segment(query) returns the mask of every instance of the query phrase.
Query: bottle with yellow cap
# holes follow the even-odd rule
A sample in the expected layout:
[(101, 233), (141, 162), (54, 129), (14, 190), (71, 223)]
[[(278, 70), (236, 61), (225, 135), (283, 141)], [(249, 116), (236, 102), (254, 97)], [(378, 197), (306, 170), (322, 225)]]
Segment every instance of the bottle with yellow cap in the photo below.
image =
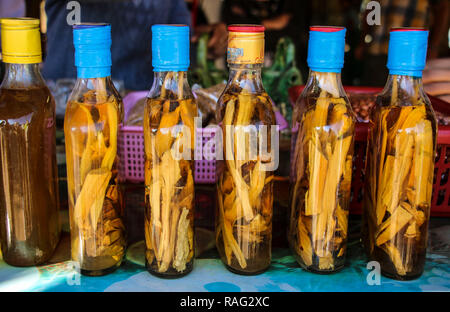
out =
[(273, 102), (264, 89), (261, 78), (261, 70), (264, 59), (264, 27), (256, 25), (229, 25), (228, 50), (228, 61), (230, 72), (228, 83), (218, 102), (217, 119), (222, 122), (222, 128), (224, 159), (217, 186), (218, 192), (218, 211), (216, 215), (216, 244), (222, 260), (230, 271), (241, 274), (258, 274), (270, 267), (271, 257), (273, 185), (273, 172), (277, 164), (276, 157), (278, 150)]
[(17, 266), (29, 266), (41, 264), (51, 257), (59, 240), (58, 191), (55, 136), (55, 102), (40, 73), (39, 64), (42, 60), (39, 24), (39, 19), (7, 18), (1, 20), (1, 30), (2, 54), (6, 72), (0, 89), (0, 235), (3, 258), (7, 263)]

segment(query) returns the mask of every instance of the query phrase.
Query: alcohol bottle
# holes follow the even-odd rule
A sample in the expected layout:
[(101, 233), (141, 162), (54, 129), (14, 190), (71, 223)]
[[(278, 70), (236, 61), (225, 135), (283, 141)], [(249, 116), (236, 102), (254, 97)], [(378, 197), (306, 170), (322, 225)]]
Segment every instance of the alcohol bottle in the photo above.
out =
[(228, 48), (229, 81), (218, 101), (218, 109), (216, 113), (216, 120), (220, 121), (223, 140), (224, 162), (219, 161), (221, 169), (217, 185), (218, 200), (216, 218), (216, 244), (222, 261), (230, 271), (246, 275), (262, 273), (270, 266), (271, 256), (273, 193), (273, 176), (277, 165), (278, 147), (278, 133), (272, 137), (272, 130), (276, 130), (276, 124), (272, 101), (263, 87), (261, 73), (264, 60), (264, 27), (257, 25), (229, 25)]
[(0, 90), (0, 234), (3, 259), (9, 264), (17, 266), (29, 266), (41, 264), (48, 260), (53, 253), (59, 240), (60, 231), (58, 205), (58, 187), (56, 159), (55, 128), (55, 102), (40, 73), (39, 65), (42, 60), (39, 20), (27, 18), (7, 18), (1, 20), (2, 56), (6, 71)]
[(427, 239), (427, 230), (429, 218), (432, 192), (437, 130), (435, 115), (429, 100), (424, 91), (421, 76), (426, 62), (428, 31), (422, 29), (402, 28), (391, 30), (390, 36), (387, 66), (389, 70), (389, 76), (384, 89), (377, 98), (375, 108), (372, 113), (369, 131), (365, 180), (363, 212), (363, 238), (365, 247), (371, 259), (379, 262), (382, 274), (394, 279), (407, 280), (419, 277), (422, 273), (424, 268)]
[(73, 27), (73, 38), (75, 49), (75, 64), (77, 68), (77, 80), (67, 103), (64, 125), (66, 148), (67, 177), (71, 234), (71, 248), (72, 260), (78, 263), (82, 274), (94, 276), (110, 273), (120, 265), (124, 254), (126, 241), (123, 219), (123, 204), (121, 190), (118, 181), (118, 168), (117, 143), (118, 129), (122, 119), (121, 109), (122, 99), (112, 83), (111, 74), (111, 57), (110, 53), (111, 39), (111, 27), (107, 24), (80, 24)]
[(294, 108), (293, 128), (299, 130), (292, 135), (293, 156), (291, 163), (290, 192), (290, 221), (288, 239), (292, 250), (299, 264), (306, 270), (319, 273), (332, 273), (343, 268), (345, 261), (352, 166), (355, 119), (352, 109), (341, 82), (341, 71), (344, 62), (345, 28), (339, 27), (320, 27), (311, 27), (308, 50), (308, 62), (310, 72), (307, 83)]
[(154, 74), (153, 85), (149, 93), (144, 112), (145, 177), (145, 221), (146, 265), (149, 272), (160, 277), (174, 278), (186, 275), (193, 269), (194, 247), (194, 150), (195, 134), (194, 119), (197, 115), (197, 105), (188, 83), (187, 74), (189, 63), (189, 27), (185, 25), (153, 25), (152, 30), (152, 62)]

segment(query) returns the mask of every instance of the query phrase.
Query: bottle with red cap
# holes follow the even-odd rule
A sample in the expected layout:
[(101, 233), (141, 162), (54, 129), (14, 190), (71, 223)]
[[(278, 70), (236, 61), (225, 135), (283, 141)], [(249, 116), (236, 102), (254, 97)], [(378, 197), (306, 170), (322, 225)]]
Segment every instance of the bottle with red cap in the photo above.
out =
[(278, 135), (272, 101), (262, 85), (261, 70), (264, 59), (264, 27), (257, 25), (233, 25), (228, 28), (229, 32), (228, 43), (228, 63), (230, 70), (228, 83), (218, 102), (217, 120), (221, 121), (224, 157), (218, 182), (218, 210), (216, 216), (216, 244), (222, 260), (230, 271), (241, 274), (257, 274), (263, 272), (270, 266), (271, 258), (273, 184), (273, 173), (277, 166), (278, 146)]
[(422, 274), (424, 268), (427, 238), (427, 232), (432, 192), (437, 129), (435, 117), (431, 104), (423, 89), (422, 80), (422, 71), (425, 66), (427, 48), (428, 30), (414, 28), (391, 29), (389, 42), (388, 61), (389, 76), (383, 92), (377, 97), (376, 107), (372, 113), (369, 133), (366, 166), (364, 198), (363, 237), (364, 245), (371, 259), (379, 262), (382, 274), (395, 279), (406, 280), (417, 278)]
[(288, 240), (299, 264), (306, 270), (319, 273), (331, 273), (342, 269), (345, 262), (352, 165), (355, 118), (351, 106), (342, 86), (340, 73), (344, 63), (345, 27), (311, 27), (307, 59), (310, 70), (308, 81), (294, 108), (293, 121), (291, 173), (290, 184), (290, 223), (288, 233)]

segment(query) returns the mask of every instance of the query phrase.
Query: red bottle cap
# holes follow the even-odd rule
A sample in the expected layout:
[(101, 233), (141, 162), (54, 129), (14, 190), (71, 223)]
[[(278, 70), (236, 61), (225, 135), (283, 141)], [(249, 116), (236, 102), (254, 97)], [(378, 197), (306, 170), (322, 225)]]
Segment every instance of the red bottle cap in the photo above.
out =
[(346, 28), (342, 27), (332, 26), (311, 26), (310, 29), (310, 31), (328, 32), (335, 32), (340, 31)]
[(390, 30), (391, 32), (400, 31), (426, 31), (426, 29), (424, 28), (420, 28), (404, 27), (401, 27), (397, 28), (393, 28)]
[(261, 25), (241, 24), (234, 24), (228, 26), (228, 31), (233, 32), (263, 32), (265, 31), (265, 27)]

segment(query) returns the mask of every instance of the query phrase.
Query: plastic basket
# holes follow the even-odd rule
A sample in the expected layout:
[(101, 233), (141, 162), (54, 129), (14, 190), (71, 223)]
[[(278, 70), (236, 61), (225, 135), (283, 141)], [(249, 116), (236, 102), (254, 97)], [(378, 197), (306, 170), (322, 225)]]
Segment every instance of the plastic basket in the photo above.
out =
[[(122, 180), (136, 183), (144, 181), (144, 165), (145, 161), (144, 156), (144, 143), (143, 128), (134, 126), (122, 126), (119, 134), (118, 141), (120, 165), (119, 166), (119, 173)], [(195, 164), (194, 181), (197, 183), (212, 184), (217, 181), (216, 164), (216, 160), (210, 160), (215, 152), (214, 141), (216, 130), (215, 128), (198, 128), (196, 137), (195, 160)], [(205, 146), (211, 144), (212, 148), (204, 148)]]
[[(137, 183), (144, 181), (144, 143), (143, 128), (134, 126), (122, 126), (119, 131), (118, 146), (120, 160), (119, 167), (119, 172), (121, 180)], [(216, 168), (215, 153), (215, 136), (217, 132), (217, 127), (196, 128), (195, 157), (195, 164), (194, 182), (205, 184), (212, 184), (216, 183), (218, 176)], [(140, 91), (130, 93), (123, 99), (125, 120), (127, 120), (128, 113), (136, 102), (147, 95), (148, 91)], [(280, 131), (289, 127), (288, 123), (283, 117), (280, 112), (276, 111), (275, 116)]]
[[(137, 126), (121, 126), (118, 137), (119, 169), (120, 179), (135, 183), (143, 182), (145, 178), (144, 173), (144, 166), (145, 162), (144, 155), (144, 142), (143, 127)], [(215, 160), (212, 160), (215, 152), (214, 138), (217, 130), (212, 126), (207, 128), (196, 128), (195, 164), (194, 181), (197, 183), (212, 184), (217, 181), (216, 164)], [(137, 101), (143, 98), (147, 95), (146, 91), (129, 93), (124, 99), (124, 115), (126, 120), (130, 110)]]
[[(449, 179), (450, 163), (450, 126), (446, 126), (438, 125), (438, 131), (437, 144), (432, 201), (431, 208), (431, 216), (450, 216), (450, 183)], [(350, 212), (358, 214), (362, 212), (362, 207), (364, 180), (365, 157), (367, 144), (368, 124), (361, 122), (357, 122), (355, 129), (355, 142), (354, 149), (353, 168), (351, 192)], [(381, 88), (361, 87), (344, 87), (347, 93), (358, 94), (375, 94), (381, 91)], [(449, 104), (433, 96), (429, 96), (434, 109), (449, 116), (450, 114)], [(289, 92), (291, 104), (295, 103), (304, 86), (296, 86), (289, 89)]]

